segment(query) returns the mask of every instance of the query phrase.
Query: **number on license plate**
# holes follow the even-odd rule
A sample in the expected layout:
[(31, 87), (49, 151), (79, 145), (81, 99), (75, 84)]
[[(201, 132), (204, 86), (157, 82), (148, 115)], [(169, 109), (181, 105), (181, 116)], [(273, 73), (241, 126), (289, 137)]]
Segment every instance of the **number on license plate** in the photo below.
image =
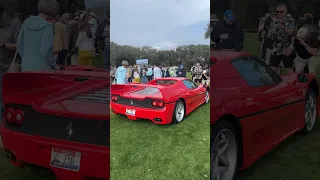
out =
[(65, 169), (73, 171), (79, 171), (80, 167), (81, 156), (81, 152), (72, 151), (55, 148), (52, 148), (51, 158), (50, 165), (53, 167)]
[(135, 116), (135, 110), (127, 109), (126, 110), (126, 114), (128, 115)]

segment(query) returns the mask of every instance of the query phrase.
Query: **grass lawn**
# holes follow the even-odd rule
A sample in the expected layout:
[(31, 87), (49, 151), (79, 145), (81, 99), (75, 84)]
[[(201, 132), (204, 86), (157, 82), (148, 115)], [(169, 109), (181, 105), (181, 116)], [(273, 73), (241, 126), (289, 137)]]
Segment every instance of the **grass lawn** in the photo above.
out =
[[(24, 169), (14, 167), (7, 159), (4, 154), (2, 150), (0, 148), (0, 180), (56, 180), (54, 174), (50, 171), (43, 169), (37, 170), (37, 171), (32, 168), (22, 168)], [(93, 63), (94, 67), (98, 67), (103, 68), (103, 57), (99, 55)]]
[(123, 116), (117, 115), (111, 116), (111, 178), (122, 180), (138, 179), (159, 180), (176, 179), (201, 180), (209, 179), (210, 163), (210, 153), (209, 149), (210, 131), (210, 121), (209, 104), (200, 107), (186, 117), (182, 123), (174, 125), (156, 125), (151, 122), (146, 120), (136, 121), (132, 121)]
[[(248, 169), (239, 173), (239, 177), (236, 179), (243, 180), (273, 180), (271, 179), (280, 180), (315, 180), (320, 179), (320, 173), (319, 169), (320, 165), (320, 155), (319, 151), (320, 147), (320, 143), (319, 139), (320, 135), (320, 121), (318, 120), (315, 130), (309, 135), (297, 134), (293, 136), (284, 142), (278, 147), (272, 151)], [(259, 56), (259, 52), (258, 50), (259, 44), (257, 41), (257, 35), (252, 34), (250, 35), (246, 35), (245, 40), (245, 50)]]

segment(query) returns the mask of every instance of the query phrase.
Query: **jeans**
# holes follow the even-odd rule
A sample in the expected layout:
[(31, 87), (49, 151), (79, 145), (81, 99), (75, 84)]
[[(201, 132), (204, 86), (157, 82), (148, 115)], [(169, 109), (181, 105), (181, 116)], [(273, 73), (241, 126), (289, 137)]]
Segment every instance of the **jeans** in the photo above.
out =
[(142, 77), (142, 83), (147, 83), (148, 81), (147, 77), (148, 76), (144, 75)]
[(110, 67), (110, 43), (105, 43), (104, 54), (104, 67), (105, 69), (109, 69)]

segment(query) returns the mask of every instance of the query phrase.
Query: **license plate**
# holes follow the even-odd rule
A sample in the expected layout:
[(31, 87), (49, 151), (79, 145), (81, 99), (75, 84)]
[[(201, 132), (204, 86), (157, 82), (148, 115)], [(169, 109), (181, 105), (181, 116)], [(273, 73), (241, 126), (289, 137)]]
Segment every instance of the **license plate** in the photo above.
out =
[(50, 165), (53, 167), (69, 170), (78, 172), (80, 168), (81, 154), (81, 152), (72, 151), (55, 148), (52, 148), (51, 158)]
[(126, 114), (131, 116), (135, 116), (135, 110), (130, 109), (126, 109)]

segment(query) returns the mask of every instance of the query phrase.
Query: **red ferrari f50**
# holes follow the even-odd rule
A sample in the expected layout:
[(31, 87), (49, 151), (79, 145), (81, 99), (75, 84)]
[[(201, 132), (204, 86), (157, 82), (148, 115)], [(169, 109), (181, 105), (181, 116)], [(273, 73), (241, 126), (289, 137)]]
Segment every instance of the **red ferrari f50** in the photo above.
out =
[(210, 56), (211, 62), (211, 80), (214, 88), (211, 88), (211, 96), (214, 99), (211, 104), (211, 180), (231, 180), (235, 178), (235, 173), (237, 169), (245, 169), (271, 150), (291, 135), (301, 130), (307, 133), (312, 131), (316, 122), (319, 93), (318, 82), (314, 76), (305, 74), (296, 74), (280, 76), (276, 73), (260, 59), (247, 53), (241, 52), (219, 51), (212, 51)]
[(8, 73), (3, 76), (3, 97), (4, 107), (3, 120), (1, 128), (1, 137), (6, 157), (16, 166), (21, 167), (31, 165), (43, 167), (52, 170), (59, 180), (109, 179), (109, 143), (110, 145), (109, 137), (110, 115), (108, 110), (110, 106), (109, 97), (110, 84), (108, 72), (96, 71), (93, 69), (71, 69), (66, 68), (66, 71), (54, 71), (39, 73)]
[(161, 79), (153, 80), (146, 84), (138, 84), (116, 85), (111, 85), (111, 110), (116, 114), (121, 114), (126, 115), (130, 120), (147, 119), (152, 121), (156, 124), (180, 123), (184, 118), (184, 116), (190, 113), (202, 104), (209, 102), (209, 87), (202, 85), (198, 85), (186, 78), (159, 78)]

